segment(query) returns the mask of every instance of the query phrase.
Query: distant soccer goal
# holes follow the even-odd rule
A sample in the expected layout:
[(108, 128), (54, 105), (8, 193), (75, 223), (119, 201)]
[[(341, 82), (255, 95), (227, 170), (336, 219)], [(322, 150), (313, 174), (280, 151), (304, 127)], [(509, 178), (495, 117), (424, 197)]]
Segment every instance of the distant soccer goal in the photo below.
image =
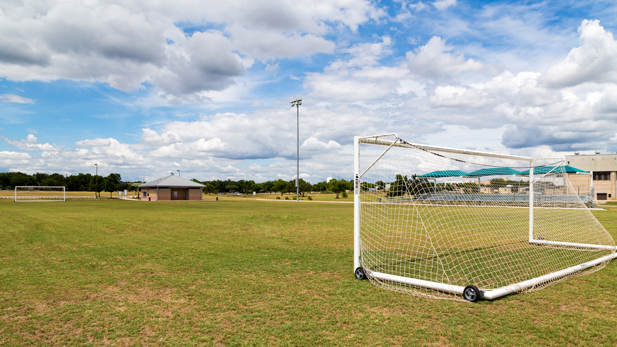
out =
[(66, 201), (66, 195), (64, 186), (15, 186), (14, 201), (17, 202), (42, 202)]
[(395, 291), (434, 298), (475, 301), (482, 299), (494, 299), (508, 294), (533, 291), (565, 279), (599, 270), (609, 263), (616, 255), (615, 242), (586, 206), (593, 198), (574, 190), (570, 182), (570, 175), (588, 174), (565, 165), (562, 158), (534, 158), (407, 143), (394, 134), (355, 138), (354, 243), (354, 269), (357, 279), (367, 278), (375, 285)]

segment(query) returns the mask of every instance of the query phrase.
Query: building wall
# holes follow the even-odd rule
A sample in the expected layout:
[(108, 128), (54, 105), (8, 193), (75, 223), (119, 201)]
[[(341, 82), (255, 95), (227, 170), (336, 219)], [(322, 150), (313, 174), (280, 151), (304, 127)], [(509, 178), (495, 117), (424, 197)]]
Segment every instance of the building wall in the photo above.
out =
[(570, 182), (576, 191), (580, 194), (588, 194), (591, 184), (591, 174), (581, 174), (571, 173), (567, 175), (570, 181)]
[[(171, 200), (171, 189), (167, 188), (168, 189), (162, 188), (158, 188), (158, 200), (163, 201), (167, 201)], [(156, 188), (155, 191), (156, 193)]]
[[(142, 188), (140, 193), (141, 199), (147, 201), (157, 201), (156, 189), (144, 188)], [(145, 192), (145, 197), (144, 195)]]
[(157, 188), (141, 188), (140, 195), (141, 199), (145, 201), (160, 201), (183, 200), (202, 200), (202, 190), (198, 188), (197, 189), (177, 188), (159, 188), (157, 197)]
[(187, 200), (187, 192), (188, 190), (184, 188), (172, 188), (171, 191), (170, 196), (171, 200)]
[(201, 189), (190, 189), (189, 192), (189, 200), (202, 200), (202, 193)]
[(570, 155), (566, 156), (567, 165), (583, 170), (588, 171), (617, 171), (617, 154), (583, 154), (579, 155)]
[(596, 172), (610, 172), (610, 180), (593, 180), (592, 185), (594, 186), (596, 195), (595, 198), (597, 199), (599, 194), (603, 201), (605, 196), (607, 200), (617, 200), (617, 154), (583, 154), (579, 155), (574, 155), (566, 156), (566, 160), (568, 165), (587, 171), (591, 173)]
[(606, 194), (606, 200), (615, 200), (616, 196), (615, 195), (616, 182), (615, 181), (616, 177), (616, 172), (612, 171), (614, 172), (610, 172), (610, 180), (594, 180), (593, 185), (596, 190), (596, 194), (600, 193), (601, 194)]

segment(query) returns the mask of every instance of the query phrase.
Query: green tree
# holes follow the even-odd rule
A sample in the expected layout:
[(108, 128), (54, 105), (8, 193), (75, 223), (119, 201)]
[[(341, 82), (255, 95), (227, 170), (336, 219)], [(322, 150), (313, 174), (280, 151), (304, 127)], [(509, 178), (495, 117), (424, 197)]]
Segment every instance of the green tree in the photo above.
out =
[(11, 172), (10, 174), (9, 172), (10, 178), (10, 188), (12, 189), (16, 186), (33, 186), (38, 185), (38, 183), (34, 177), (20, 172)]
[(296, 192), (296, 182), (294, 178), (293, 180), (287, 181), (285, 189), (287, 191), (285, 192), (294, 193)]
[(301, 189), (299, 189), (302, 196), (304, 197), (306, 192), (310, 192), (309, 193), (313, 190), (313, 186), (308, 182), (302, 179), (300, 179), (300, 185), (299, 183), (300, 188)]
[(271, 181), (267, 181), (260, 184), (262, 189), (267, 192), (272, 193), (273, 187), (273, 182)]
[(375, 182), (375, 189), (379, 191), (383, 190), (384, 188), (385, 190), (385, 183), (382, 181), (380, 180)]
[(121, 180), (121, 175), (117, 173), (112, 173), (104, 179), (103, 185), (103, 189), (108, 192), (110, 193), (110, 197), (111, 197), (113, 192), (116, 191), (119, 184)]
[(313, 189), (320, 192), (323, 192), (329, 189), (327, 187), (327, 182), (323, 181), (321, 182), (319, 182), (314, 185), (313, 184)]
[(49, 175), (45, 173), (40, 173), (38, 172), (33, 175), (37, 182), (39, 186), (43, 185), (47, 185), (42, 183)]
[(398, 174), (395, 179), (395, 181), (391, 183), (387, 196), (391, 197), (398, 196), (411, 195), (416, 196), (428, 193), (433, 193), (435, 188), (433, 183), (429, 181), (425, 178), (418, 177), (417, 175), (413, 175), (411, 179), (406, 176)]
[(86, 174), (78, 173), (80, 174), (68, 176), (66, 179), (66, 184), (67, 190), (72, 191), (84, 191), (89, 190), (90, 184), (91, 179), (92, 181), (92, 174)]
[(104, 190), (104, 177), (97, 175), (93, 175), (91, 178), (88, 190), (93, 191), (100, 196), (100, 192)]
[(495, 179), (491, 179), (490, 182), (491, 186), (496, 187), (504, 187), (508, 185), (509, 183), (505, 179), (501, 178), (493, 178)]
[(211, 182), (204, 182), (205, 188), (204, 188), (208, 194), (208, 195), (211, 193), (218, 193), (218, 191), (216, 187), (216, 185)]
[(42, 179), (41, 184), (41, 185), (46, 186), (65, 186), (66, 184), (66, 177), (60, 174), (56, 173), (54, 173)]
[(345, 191), (349, 186), (349, 182), (346, 180), (342, 179), (338, 179), (332, 178), (328, 183), (328, 189), (336, 194), (336, 199), (339, 199), (339, 196), (341, 192)]
[(286, 188), (288, 183), (281, 179), (277, 179), (279, 180), (274, 181), (273, 186), (274, 191), (282, 193), (281, 194), (282, 197), (283, 195), (283, 194), (287, 192)]

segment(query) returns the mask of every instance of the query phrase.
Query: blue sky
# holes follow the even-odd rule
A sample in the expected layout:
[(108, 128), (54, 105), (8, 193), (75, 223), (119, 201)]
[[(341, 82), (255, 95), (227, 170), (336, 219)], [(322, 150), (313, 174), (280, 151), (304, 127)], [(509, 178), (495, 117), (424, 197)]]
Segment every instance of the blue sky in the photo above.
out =
[(440, 145), (539, 156), (561, 156), (576, 151), (617, 151), (617, 5), (612, 1), (368, 1), (364, 0), (332, 1), (181, 1), (162, 3), (94, 0), (89, 2), (32, 1), (2, 1), (0, 7), (0, 171), (80, 173), (93, 171), (96, 162), (102, 174), (120, 172), (124, 179), (156, 178), (179, 169), (188, 177), (200, 179), (291, 179), (295, 174), (295, 111), (288, 102), (301, 97), (301, 176), (314, 183), (327, 177), (351, 177), (353, 136), (395, 132), (406, 140)]

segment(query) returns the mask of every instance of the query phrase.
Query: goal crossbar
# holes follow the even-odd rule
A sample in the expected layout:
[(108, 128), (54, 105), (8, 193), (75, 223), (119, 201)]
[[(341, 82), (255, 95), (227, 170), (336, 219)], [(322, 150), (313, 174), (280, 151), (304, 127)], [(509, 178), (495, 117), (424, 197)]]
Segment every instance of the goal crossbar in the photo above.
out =
[[(547, 240), (534, 234), (534, 209), (545, 209), (544, 205), (535, 206), (534, 185), (548, 176), (560, 174), (555, 170), (564, 163), (563, 158), (536, 158), (427, 145), (411, 143), (402, 140), (395, 134), (355, 137), (354, 142), (354, 269), (357, 277), (357, 270), (361, 268), (368, 278), (397, 283), (407, 286), (418, 288), (423, 288), (448, 294), (463, 295), (466, 287), (462, 286), (387, 273), (376, 269), (367, 268), (362, 258), (362, 205), (371, 206), (387, 205), (388, 201), (376, 200), (363, 202), (361, 198), (362, 189), (361, 180), (392, 148), (406, 148), (429, 152), (448, 153), (528, 162), (528, 204), (525, 208), (529, 209), (528, 244), (533, 246), (580, 251), (586, 250), (593, 251), (608, 251), (612, 253), (574, 266), (569, 266), (559, 270), (540, 276), (492, 289), (479, 288), (480, 292), (480, 298), (490, 300), (496, 299), (511, 294), (538, 287), (607, 263), (613, 259), (617, 258), (617, 246), (608, 244), (596, 244), (580, 242), (571, 242)], [(386, 149), (376, 153), (376, 159), (371, 159), (365, 170), (361, 169), (360, 155), (362, 144), (382, 146)], [(551, 160), (553, 167), (539, 175), (540, 177), (534, 180), (534, 164), (542, 160), (547, 161)], [(391, 206), (407, 204), (411, 206), (428, 206), (420, 202), (415, 203), (411, 200), (400, 199), (398, 203), (390, 204)], [(575, 198), (580, 206), (584, 203), (577, 194)], [(565, 210), (570, 209), (565, 206), (552, 208)], [(480, 192), (480, 179), (478, 178), (478, 192)], [(445, 208), (444, 205), (436, 204), (434, 206)], [(435, 188), (438, 183), (435, 179)], [(488, 205), (485, 207), (498, 207)], [(439, 199), (433, 201), (439, 203)]]
[[(423, 144), (411, 143), (403, 141), (395, 134), (389, 134), (383, 135), (358, 137), (358, 142), (369, 144), (407, 148), (415, 148), (424, 150), (459, 154), (474, 155), (480, 155), (480, 156), (497, 158), (519, 160), (532, 162), (531, 161), (542, 159), (557, 160), (563, 160), (563, 158), (534, 158), (530, 157), (496, 153), (452, 148), (447, 147), (427, 145)], [(382, 139), (386, 136), (396, 136), (395, 140)]]

